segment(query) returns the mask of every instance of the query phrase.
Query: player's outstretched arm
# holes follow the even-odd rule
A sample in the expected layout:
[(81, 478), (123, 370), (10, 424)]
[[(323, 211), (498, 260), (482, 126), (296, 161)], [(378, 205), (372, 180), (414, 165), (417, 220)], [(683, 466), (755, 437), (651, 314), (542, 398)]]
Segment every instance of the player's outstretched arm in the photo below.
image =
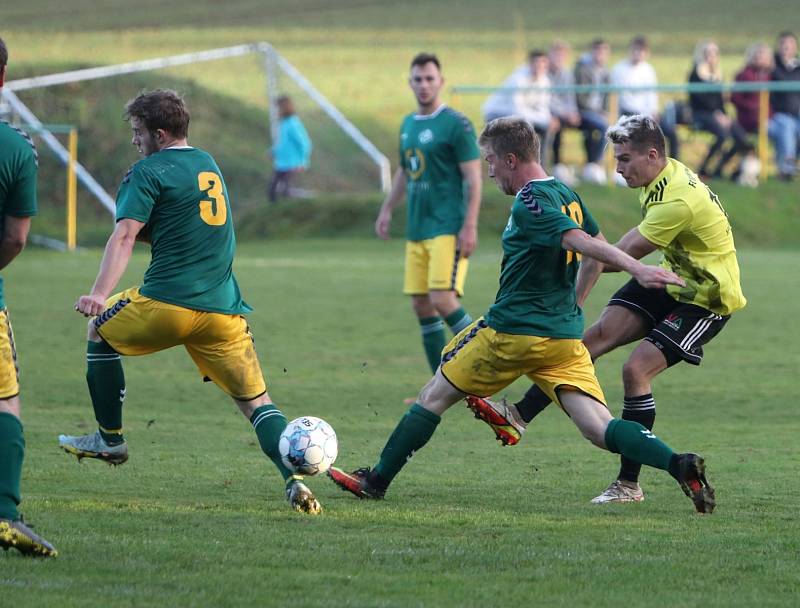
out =
[(17, 217), (6, 214), (4, 221), (2, 239), (0, 242), (0, 270), (6, 267), (24, 249), (31, 222), (31, 217)]
[(107, 243), (99, 272), (90, 294), (81, 296), (75, 304), (75, 310), (87, 316), (94, 316), (100, 314), (105, 307), (105, 302), (118, 283), (124, 272), (130, 259), (137, 235), (141, 231), (145, 224), (135, 220), (126, 218), (117, 222), (114, 230)]
[(458, 236), (458, 245), (461, 257), (468, 258), (477, 247), (477, 230), (482, 191), (482, 181), (480, 160), (476, 160), (466, 161), (459, 164), (461, 173), (468, 190), (468, 202), (464, 222)]
[(380, 209), (378, 217), (375, 223), (375, 231), (377, 236), (382, 239), (388, 240), (393, 210), (404, 200), (406, 189), (405, 172), (401, 166), (396, 171), (394, 175), (391, 188)]
[[(582, 259), (576, 280), (576, 284), (575, 288), (577, 304), (582, 307), (590, 292), (592, 290), (600, 276), (604, 271), (604, 264), (596, 259), (587, 256)], [(606, 242), (608, 241), (600, 231), (594, 238)]]
[(619, 249), (598, 239), (593, 238), (579, 228), (565, 231), (562, 235), (562, 245), (564, 249), (575, 251), (604, 263), (620, 268), (635, 278), (645, 288), (663, 288), (670, 284), (681, 286), (685, 286), (685, 281), (672, 272), (660, 267), (645, 265)]

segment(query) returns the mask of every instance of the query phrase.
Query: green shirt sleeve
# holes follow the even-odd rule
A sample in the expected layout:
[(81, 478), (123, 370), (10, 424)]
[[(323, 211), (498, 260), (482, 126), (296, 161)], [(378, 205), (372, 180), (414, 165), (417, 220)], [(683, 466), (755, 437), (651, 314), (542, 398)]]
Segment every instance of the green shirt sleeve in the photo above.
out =
[(125, 219), (133, 219), (144, 223), (148, 221), (160, 191), (160, 185), (155, 177), (140, 161), (131, 167), (122, 182), (116, 200), (116, 222)]
[(523, 205), (515, 205), (515, 222), (523, 230), (532, 246), (543, 247), (560, 247), (563, 232), (568, 230), (581, 228), (570, 217), (566, 215), (558, 208), (553, 207), (547, 202), (538, 200), (527, 185), (518, 195), (518, 199)]
[(666, 203), (652, 204), (647, 210), (645, 217), (638, 227), (639, 232), (649, 241), (660, 247), (667, 247), (692, 220), (692, 212), (688, 204), (679, 198)]
[(480, 159), (480, 151), (477, 144), (476, 135), (472, 124), (466, 117), (459, 114), (453, 129), (451, 142), (455, 151), (455, 155), (459, 163)]
[(11, 188), (3, 205), (3, 214), (15, 217), (29, 217), (37, 214), (37, 179), (38, 165), (35, 152), (31, 149), (29, 154), (24, 154), (20, 160), (19, 167)]

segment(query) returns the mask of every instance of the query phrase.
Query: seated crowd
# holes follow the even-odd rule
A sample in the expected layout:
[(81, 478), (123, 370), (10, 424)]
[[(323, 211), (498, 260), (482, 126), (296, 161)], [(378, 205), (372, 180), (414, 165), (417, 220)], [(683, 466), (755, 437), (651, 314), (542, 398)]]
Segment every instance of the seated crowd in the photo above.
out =
[[(570, 45), (563, 41), (555, 41), (547, 52), (537, 49), (529, 51), (527, 64), (518, 67), (483, 104), (483, 117), (486, 122), (498, 117), (519, 116), (526, 119), (542, 138), (542, 163), (550, 166), (553, 174), (569, 185), (577, 184), (578, 178), (573, 169), (561, 161), (562, 134), (566, 128), (581, 131), (586, 162), (580, 176), (586, 182), (605, 183), (607, 176), (603, 165), (604, 133), (609, 123), (609, 95), (602, 91), (577, 92), (560, 88), (574, 85), (658, 86), (656, 71), (649, 62), (649, 45), (644, 36), (636, 36), (630, 43), (627, 57), (612, 67), (608, 66), (611, 50), (608, 42), (600, 38), (594, 40), (572, 66)], [(752, 137), (759, 130), (760, 92), (735, 91), (728, 96), (719, 91), (690, 92), (687, 103), (668, 103), (660, 110), (657, 90), (619, 91), (618, 114), (648, 114), (657, 120), (667, 139), (670, 157), (678, 158), (680, 153), (677, 125), (684, 124), (697, 131), (710, 133), (712, 140), (696, 170), (703, 179), (727, 177), (746, 185), (756, 185), (761, 166)], [(800, 95), (799, 91), (772, 91), (769, 96), (768, 135), (774, 146), (779, 179), (790, 181), (797, 172), (797, 156), (800, 143)], [(784, 31), (778, 37), (774, 56), (768, 45), (759, 42), (747, 49), (744, 67), (734, 76), (737, 82), (800, 81), (800, 65), (796, 35)], [(719, 46), (712, 41), (704, 41), (697, 44), (688, 83), (723, 83)], [(735, 111), (727, 109), (729, 101)]]

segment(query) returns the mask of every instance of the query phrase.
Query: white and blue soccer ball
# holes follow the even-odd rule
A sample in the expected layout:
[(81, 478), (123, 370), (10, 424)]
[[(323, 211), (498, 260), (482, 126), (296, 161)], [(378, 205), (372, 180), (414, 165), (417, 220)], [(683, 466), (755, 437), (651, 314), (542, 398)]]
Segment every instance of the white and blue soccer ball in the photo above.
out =
[(328, 423), (319, 418), (311, 416), (304, 416), (290, 421), (282, 433), (279, 442), (279, 451), (284, 465), (291, 470), (299, 474), (308, 475), (314, 475), (327, 471), (336, 459), (338, 452), (338, 443), (335, 431)]

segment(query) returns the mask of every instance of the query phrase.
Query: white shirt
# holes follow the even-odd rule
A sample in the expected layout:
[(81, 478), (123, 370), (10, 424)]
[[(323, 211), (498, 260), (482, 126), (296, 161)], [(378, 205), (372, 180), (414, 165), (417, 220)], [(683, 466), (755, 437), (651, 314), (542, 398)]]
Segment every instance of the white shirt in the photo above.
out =
[[(484, 118), (488, 120), (494, 118), (510, 116), (521, 117), (533, 125), (543, 128), (548, 126), (551, 119), (550, 105), (551, 93), (547, 91), (529, 91), (497, 91), (489, 97), (482, 107)], [(538, 86), (539, 87), (548, 87), (552, 85), (547, 74), (536, 80), (532, 77), (528, 64), (519, 67), (500, 85), (505, 88)]]
[[(635, 86), (652, 85), (657, 85), (657, 77), (654, 69), (651, 64), (643, 61), (635, 65), (627, 59), (620, 62), (613, 67), (610, 74), (610, 83), (616, 85), (631, 85)], [(640, 92), (628, 91), (619, 92), (619, 107), (620, 113), (631, 113), (658, 116), (658, 97), (656, 91), (644, 91)]]

